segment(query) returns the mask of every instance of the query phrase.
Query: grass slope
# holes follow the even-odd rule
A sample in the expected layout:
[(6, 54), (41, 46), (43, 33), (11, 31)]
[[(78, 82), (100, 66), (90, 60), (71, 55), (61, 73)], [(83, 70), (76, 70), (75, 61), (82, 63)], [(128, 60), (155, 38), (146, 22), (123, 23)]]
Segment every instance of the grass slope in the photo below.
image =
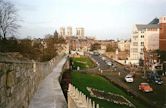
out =
[(79, 66), (81, 70), (82, 69), (91, 68), (95, 67), (95, 65), (92, 60), (88, 57), (84, 56), (80, 56), (80, 57), (71, 58), (73, 63), (73, 65), (75, 69)]
[(100, 105), (100, 108), (129, 108), (126, 106), (118, 105), (107, 101), (98, 99), (93, 97), (90, 97), (90, 95), (86, 88), (86, 87), (90, 87), (105, 91), (105, 92), (109, 92), (116, 93), (122, 95), (133, 103), (136, 107), (141, 108), (147, 108), (142, 104), (138, 101), (139, 100), (134, 99), (124, 92), (124, 91), (112, 84), (107, 80), (102, 77), (98, 76), (98, 75), (82, 73), (78, 72), (72, 72), (71, 76), (72, 78), (72, 84), (86, 95), (92, 99), (93, 100)]

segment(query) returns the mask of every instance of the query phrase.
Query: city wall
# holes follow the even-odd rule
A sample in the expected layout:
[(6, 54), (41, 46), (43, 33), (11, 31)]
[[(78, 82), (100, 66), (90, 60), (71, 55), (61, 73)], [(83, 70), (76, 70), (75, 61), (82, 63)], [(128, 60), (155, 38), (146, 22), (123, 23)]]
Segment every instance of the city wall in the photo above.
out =
[(47, 62), (38, 62), (30, 61), (26, 62), (20, 61), (0, 61), (0, 108), (28, 108), (29, 103), (32, 97), (37, 89), (40, 82), (52, 71), (54, 67), (60, 60), (64, 55), (60, 55)]

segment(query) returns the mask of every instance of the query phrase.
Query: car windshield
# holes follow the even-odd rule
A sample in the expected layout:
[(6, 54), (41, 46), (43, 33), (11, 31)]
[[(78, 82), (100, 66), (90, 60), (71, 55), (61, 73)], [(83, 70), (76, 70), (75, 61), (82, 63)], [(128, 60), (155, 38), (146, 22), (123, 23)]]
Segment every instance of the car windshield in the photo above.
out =
[(148, 83), (144, 83), (141, 85), (148, 86), (150, 85)]
[(133, 75), (130, 74), (126, 75), (126, 78), (132, 78), (132, 76)]

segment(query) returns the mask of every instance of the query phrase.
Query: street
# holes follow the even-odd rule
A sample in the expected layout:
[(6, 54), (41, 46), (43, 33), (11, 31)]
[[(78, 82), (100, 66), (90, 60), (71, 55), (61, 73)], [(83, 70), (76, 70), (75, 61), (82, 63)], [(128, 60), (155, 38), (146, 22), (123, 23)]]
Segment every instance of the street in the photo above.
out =
[[(111, 82), (125, 90), (127, 93), (131, 93), (132, 95), (130, 96), (134, 95), (134, 97), (141, 99), (141, 101), (145, 102), (147, 105), (152, 106), (155, 108), (161, 108), (166, 107), (166, 96), (165, 77), (163, 77), (164, 81), (164, 84), (160, 85), (158, 85), (155, 83), (149, 82), (152, 87), (153, 87), (154, 91), (150, 93), (145, 93), (139, 90), (138, 87), (141, 82), (147, 82), (147, 79), (142, 78), (143, 74), (143, 72), (141, 71), (135, 71), (134, 83), (129, 83), (125, 82), (124, 78), (130, 71), (124, 68), (126, 67), (108, 58), (106, 58), (106, 60), (110, 60), (113, 64), (113, 66), (108, 66), (102, 58), (103, 57), (99, 56), (92, 55), (91, 57), (96, 60), (99, 64), (99, 67), (104, 70), (106, 69), (108, 71), (103, 71), (102, 76), (103, 76), (107, 79), (111, 81)], [(116, 66), (116, 71), (115, 69)]]

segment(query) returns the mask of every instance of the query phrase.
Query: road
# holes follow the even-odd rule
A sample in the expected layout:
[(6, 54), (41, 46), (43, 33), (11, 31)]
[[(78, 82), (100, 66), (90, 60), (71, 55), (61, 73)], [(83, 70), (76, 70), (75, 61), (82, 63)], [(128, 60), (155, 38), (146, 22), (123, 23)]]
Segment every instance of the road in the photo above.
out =
[[(129, 73), (129, 71), (125, 70), (125, 66), (122, 65), (111, 59), (101, 55), (102, 56), (97, 56), (92, 54), (91, 57), (96, 60), (99, 64), (99, 67), (100, 69), (109, 71), (110, 69), (110, 71), (113, 70), (118, 72), (122, 72), (120, 73), (122, 74), (126, 73), (125, 74)], [(113, 66), (106, 65), (108, 64), (103, 60), (102, 61), (102, 57), (105, 57), (107, 61), (111, 61), (113, 64)]]
[(99, 64), (100, 69), (105, 70), (103, 69), (107, 70), (105, 69), (110, 69), (110, 66), (107, 65), (105, 61), (102, 60), (100, 56), (92, 55), (91, 56), (92, 58), (96, 60)]
[[(93, 55), (91, 57), (96, 60), (99, 64), (99, 67), (104, 70), (105, 69), (109, 70), (107, 71), (103, 71), (102, 75), (109, 80), (118, 86), (119, 86), (128, 92), (132, 94), (136, 97), (138, 97), (142, 100), (147, 104), (154, 107), (155, 108), (162, 108), (166, 107), (166, 87), (165, 82), (163, 85), (159, 85), (150, 82), (150, 84), (154, 90), (152, 93), (144, 93), (140, 91), (139, 91), (138, 87), (141, 82), (147, 82), (147, 80), (142, 78), (143, 74), (143, 72), (141, 71), (135, 71), (135, 75), (134, 82), (132, 83), (127, 83), (124, 81), (124, 77), (131, 71), (125, 69), (125, 66), (121, 65), (121, 64), (116, 62), (111, 59), (107, 58), (105, 59), (111, 61), (116, 68), (116, 72), (113, 66), (109, 67), (108, 66), (104, 61), (103, 61), (101, 56), (97, 56)], [(119, 74), (120, 72), (120, 76)]]

